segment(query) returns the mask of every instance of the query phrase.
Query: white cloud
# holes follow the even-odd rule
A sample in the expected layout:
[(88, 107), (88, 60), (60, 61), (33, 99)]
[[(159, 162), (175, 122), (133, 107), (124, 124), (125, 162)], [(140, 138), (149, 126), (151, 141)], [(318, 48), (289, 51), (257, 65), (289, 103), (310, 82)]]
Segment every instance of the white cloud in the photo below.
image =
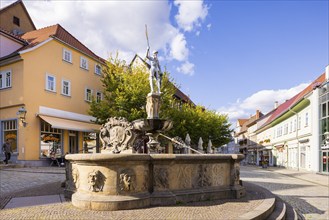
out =
[[(145, 30), (145, 24), (147, 24), (149, 40), (151, 50), (159, 50), (161, 56), (162, 51), (164, 56), (167, 61), (178, 60), (182, 66), (181, 72), (192, 71), (194, 64), (189, 62), (189, 51), (188, 44), (185, 33), (180, 30), (183, 26), (175, 27), (170, 18), (173, 11), (170, 1), (60, 1), (49, 0), (45, 1), (23, 1), (26, 7), (37, 28), (41, 28), (55, 24), (59, 24), (90, 49), (98, 55), (106, 59), (112, 54), (119, 53), (119, 57), (129, 62), (135, 53), (145, 56), (147, 45)], [(177, 1), (174, 5), (178, 6), (178, 12), (177, 17), (180, 21), (180, 25), (195, 27), (201, 24), (207, 15), (208, 9), (202, 1), (191, 1), (181, 2)], [(16, 1), (5, 1), (1, 0), (1, 8)], [(192, 14), (187, 13), (186, 9), (193, 10)], [(190, 15), (190, 20), (183, 18)]]
[(180, 33), (174, 37), (171, 43), (171, 57), (179, 61), (184, 61), (188, 58), (189, 52), (188, 48), (186, 46), (187, 43), (184, 35)]
[(177, 69), (178, 72), (189, 75), (193, 75), (194, 73), (194, 66), (195, 66), (194, 64), (187, 61), (185, 62), (179, 67)]
[(208, 6), (204, 4), (204, 2), (200, 0), (198, 1), (193, 1), (175, 0), (174, 3), (178, 8), (178, 13), (175, 17), (179, 27), (185, 31), (189, 32), (194, 30), (194, 28), (200, 26), (202, 21), (205, 19), (208, 13)]
[(210, 31), (212, 24), (208, 24), (207, 27), (208, 31)]
[(262, 90), (255, 93), (243, 100), (238, 99), (235, 103), (231, 103), (227, 106), (219, 108), (218, 111), (223, 114), (227, 114), (231, 123), (234, 124), (237, 119), (245, 118), (249, 118), (250, 116), (255, 114), (256, 110), (260, 110), (261, 112), (265, 114), (274, 109), (274, 102), (277, 101), (281, 104), (292, 97), (297, 94), (305, 88), (309, 84), (305, 83), (301, 84), (289, 89), (271, 90)]

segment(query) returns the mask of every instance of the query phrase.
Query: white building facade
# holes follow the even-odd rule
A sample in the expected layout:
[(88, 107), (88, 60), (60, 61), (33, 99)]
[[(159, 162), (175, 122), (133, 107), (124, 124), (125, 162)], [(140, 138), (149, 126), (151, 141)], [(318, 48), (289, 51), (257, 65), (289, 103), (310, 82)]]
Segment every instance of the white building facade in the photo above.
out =
[(272, 111), (256, 120), (256, 124), (250, 125), (246, 133), (249, 145), (247, 149), (247, 153), (248, 163), (260, 165), (262, 161), (266, 161), (269, 166), (278, 166), (303, 171), (317, 172), (327, 174), (329, 174), (329, 167), (328, 163), (329, 155), (329, 87), (328, 83), (329, 73), (329, 65), (324, 73), (321, 75), (305, 89), (290, 99), (280, 105), (277, 105)]

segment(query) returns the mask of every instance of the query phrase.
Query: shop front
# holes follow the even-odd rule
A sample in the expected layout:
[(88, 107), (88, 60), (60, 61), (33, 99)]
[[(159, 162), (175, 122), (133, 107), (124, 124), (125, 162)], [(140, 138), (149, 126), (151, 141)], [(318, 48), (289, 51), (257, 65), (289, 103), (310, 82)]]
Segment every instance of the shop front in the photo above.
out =
[(39, 115), (40, 121), (40, 152), (41, 158), (50, 158), (54, 156), (58, 157), (62, 157), (66, 154), (72, 154), (85, 152), (84, 149), (90, 149), (95, 148), (97, 143), (96, 139), (97, 135), (96, 133), (99, 129), (100, 125), (95, 124), (91, 123), (73, 120), (66, 119), (43, 115)]
[(268, 146), (261, 148), (259, 151), (259, 156), (260, 162), (259, 160), (259, 165), (264, 166), (273, 166), (272, 150), (272, 146)]
[(247, 159), (247, 163), (251, 165), (256, 165), (257, 163), (257, 150), (255, 149), (248, 149)]

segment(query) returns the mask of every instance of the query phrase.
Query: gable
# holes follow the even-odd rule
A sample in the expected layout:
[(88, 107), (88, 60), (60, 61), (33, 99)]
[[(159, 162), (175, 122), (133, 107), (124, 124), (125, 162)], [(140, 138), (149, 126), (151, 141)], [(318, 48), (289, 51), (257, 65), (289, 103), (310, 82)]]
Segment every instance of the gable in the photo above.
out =
[(31, 31), (36, 30), (36, 28), (23, 3), (21, 0), (20, 0), (0, 10), (0, 27), (8, 31), (17, 35)]

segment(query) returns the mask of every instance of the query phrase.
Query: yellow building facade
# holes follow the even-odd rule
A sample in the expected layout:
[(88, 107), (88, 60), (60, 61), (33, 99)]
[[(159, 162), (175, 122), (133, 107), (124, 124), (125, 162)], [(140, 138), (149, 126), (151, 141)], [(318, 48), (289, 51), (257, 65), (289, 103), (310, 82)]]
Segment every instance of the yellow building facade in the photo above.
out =
[[(95, 119), (88, 115), (89, 105), (93, 98), (100, 101), (102, 97), (101, 69), (106, 62), (93, 53), (59, 25), (56, 25), (26, 33), (20, 37), (30, 43), (22, 47), (19, 51), (5, 57), (0, 58), (1, 81), (0, 86), (0, 111), (1, 133), (0, 137), (2, 144), (7, 138), (12, 142), (13, 156), (12, 162), (22, 163), (28, 165), (43, 165), (49, 162), (49, 158), (55, 156), (62, 157), (67, 153), (76, 153), (81, 152), (85, 143), (92, 147), (96, 145), (96, 133), (100, 126), (90, 122)], [(17, 113), (22, 107), (27, 111), (24, 119), (20, 120)]]

